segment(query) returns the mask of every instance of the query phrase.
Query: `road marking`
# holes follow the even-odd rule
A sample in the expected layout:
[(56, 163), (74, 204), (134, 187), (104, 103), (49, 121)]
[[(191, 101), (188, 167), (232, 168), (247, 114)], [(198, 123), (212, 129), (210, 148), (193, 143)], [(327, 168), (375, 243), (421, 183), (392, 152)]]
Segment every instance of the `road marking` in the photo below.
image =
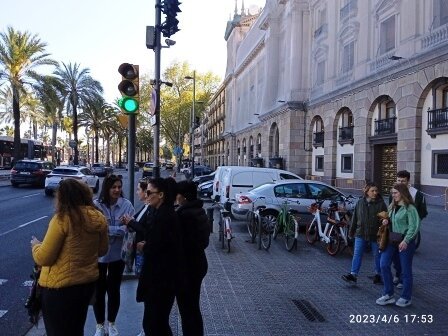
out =
[(8, 281), (7, 279), (0, 279), (0, 285), (2, 285)]
[(32, 194), (21, 197), (23, 198), (34, 197), (35, 196), (42, 195), (39, 193), (34, 193), (36, 194)]
[(19, 226), (15, 228), (2, 233), (0, 233), (0, 237), (17, 230), (21, 228), (25, 227), (33, 223), (48, 217), (49, 216), (43, 216), (36, 219), (25, 223), (20, 225)]
[(4, 316), (8, 311), (6, 310), (0, 310), (0, 318)]
[(26, 280), (28, 281), (24, 281), (22, 285), (22, 286), (27, 287), (31, 287), (33, 283), (33, 280)]

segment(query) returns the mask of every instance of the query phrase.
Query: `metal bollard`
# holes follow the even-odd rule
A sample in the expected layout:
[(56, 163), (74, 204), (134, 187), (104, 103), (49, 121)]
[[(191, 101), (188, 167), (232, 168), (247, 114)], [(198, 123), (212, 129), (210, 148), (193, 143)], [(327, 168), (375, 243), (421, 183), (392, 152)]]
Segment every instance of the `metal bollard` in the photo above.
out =
[(212, 206), (206, 209), (210, 228), (210, 233), (213, 233), (214, 214), (214, 207)]

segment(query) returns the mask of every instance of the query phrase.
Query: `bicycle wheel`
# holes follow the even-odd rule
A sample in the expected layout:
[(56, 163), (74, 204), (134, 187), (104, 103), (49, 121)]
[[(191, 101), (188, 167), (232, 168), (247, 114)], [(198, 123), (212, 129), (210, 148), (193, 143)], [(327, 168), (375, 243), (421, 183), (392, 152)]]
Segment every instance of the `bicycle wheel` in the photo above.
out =
[(315, 218), (311, 221), (311, 222), (306, 225), (306, 238), (308, 242), (308, 243), (313, 244), (318, 240), (318, 230), (317, 226), (318, 224)]
[(247, 215), (247, 228), (250, 238), (251, 243), (254, 243), (256, 238), (257, 231), (256, 230), (256, 224), (257, 226), (256, 220), (256, 216), (254, 212), (250, 211), (249, 211)]
[(220, 237), (221, 235), (221, 248), (224, 249), (225, 247), (225, 238), (226, 240), (225, 233), (225, 218), (222, 218), (221, 216)]
[(268, 232), (272, 232), (273, 235), (272, 238), (275, 239), (278, 233), (276, 230), (278, 224), (276, 215), (272, 212), (264, 212), (262, 216), (263, 217), (264, 225)]
[(295, 237), (296, 229), (297, 226), (298, 228), (298, 224), (296, 220), (293, 216), (289, 215), (290, 216), (287, 216), (286, 222), (284, 228), (285, 243), (286, 249), (291, 252), (296, 245), (297, 241)]
[[(228, 217), (226, 217), (225, 220), (224, 231), (225, 229), (225, 238), (227, 241), (227, 252), (230, 253), (230, 245), (232, 237), (231, 232), (231, 219)], [(224, 246), (223, 247), (224, 249)]]
[(271, 230), (267, 227), (265, 222), (265, 218), (264, 218), (260, 216), (259, 218), (261, 230), (261, 244), (262, 246), (266, 251), (269, 250), (271, 243), (272, 235)]
[(421, 232), (419, 231), (416, 236), (415, 241), (415, 250), (417, 250), (420, 245), (421, 241)]
[(339, 228), (337, 226), (333, 225), (332, 225), (329, 231), (328, 236), (330, 240), (330, 241), (327, 245), (327, 251), (329, 255), (334, 256), (339, 252), (341, 239), (340, 238)]

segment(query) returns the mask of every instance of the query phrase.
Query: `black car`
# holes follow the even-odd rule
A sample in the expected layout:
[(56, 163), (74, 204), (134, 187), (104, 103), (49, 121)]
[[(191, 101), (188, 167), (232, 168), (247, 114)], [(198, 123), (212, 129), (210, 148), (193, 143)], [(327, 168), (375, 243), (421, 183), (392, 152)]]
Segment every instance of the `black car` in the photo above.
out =
[(113, 173), (113, 168), (110, 166), (108, 166), (103, 163), (94, 163), (91, 169), (94, 174), (98, 176), (105, 176)]
[(200, 184), (197, 189), (197, 194), (199, 199), (210, 201), (211, 201), (211, 197), (213, 192), (213, 180), (209, 180)]
[(208, 175), (203, 175), (195, 176), (192, 181), (198, 185), (204, 182), (209, 181), (214, 179), (215, 173), (214, 171), (213, 173), (212, 173)]
[(40, 187), (45, 187), (45, 181), (46, 177), (54, 168), (53, 163), (47, 161), (39, 160), (24, 159), (17, 161), (13, 167), (10, 172), (10, 179), (12, 187), (17, 187), (21, 184), (29, 184)]
[[(213, 171), (212, 169), (206, 166), (199, 165), (195, 165), (194, 168), (194, 176), (199, 176), (208, 175), (212, 173)], [(191, 166), (190, 168), (190, 174), (191, 172)]]

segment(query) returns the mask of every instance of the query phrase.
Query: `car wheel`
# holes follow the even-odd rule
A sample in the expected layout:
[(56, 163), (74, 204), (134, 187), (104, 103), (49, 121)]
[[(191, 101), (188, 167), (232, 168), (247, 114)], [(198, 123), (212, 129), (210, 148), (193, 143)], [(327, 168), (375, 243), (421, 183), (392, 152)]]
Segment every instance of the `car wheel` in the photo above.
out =
[(45, 189), (45, 195), (48, 196), (52, 196), (53, 195), (53, 191), (49, 189)]
[(93, 193), (97, 193), (99, 190), (99, 180), (97, 180), (97, 181), (94, 188), (93, 189)]

